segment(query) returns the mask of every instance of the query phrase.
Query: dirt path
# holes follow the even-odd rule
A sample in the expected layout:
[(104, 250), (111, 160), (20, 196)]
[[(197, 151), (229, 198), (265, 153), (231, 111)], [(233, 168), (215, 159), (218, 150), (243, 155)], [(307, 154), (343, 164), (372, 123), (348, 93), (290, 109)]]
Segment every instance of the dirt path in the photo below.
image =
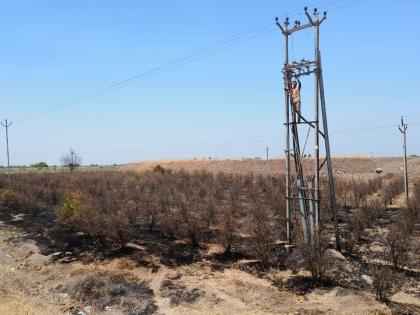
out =
[(170, 303), (170, 299), (161, 296), (160, 291), (161, 285), (167, 275), (170, 271), (167, 267), (163, 266), (161, 266), (161, 267), (152, 280), (151, 279), (150, 286), (151, 288), (154, 292), (155, 296), (155, 300), (158, 307), (160, 313), (167, 315), (171, 315), (174, 313), (171, 309)]

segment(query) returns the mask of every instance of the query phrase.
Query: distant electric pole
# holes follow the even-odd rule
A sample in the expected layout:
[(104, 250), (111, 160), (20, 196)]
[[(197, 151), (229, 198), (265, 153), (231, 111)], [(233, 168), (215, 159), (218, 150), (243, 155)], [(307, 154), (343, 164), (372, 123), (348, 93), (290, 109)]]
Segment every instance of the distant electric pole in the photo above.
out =
[(266, 160), (270, 159), (269, 158), (269, 148), (270, 147), (266, 146)]
[(406, 138), (407, 128), (408, 130), (408, 125), (404, 123), (403, 117), (401, 117), (401, 124), (399, 127), (400, 132), (403, 134), (403, 140), (404, 160), (404, 186), (405, 192), (406, 206), (408, 207), (409, 200), (409, 196), (408, 177), (407, 156)]
[(74, 162), (74, 158), (75, 152), (71, 147), (70, 151), (70, 155), (71, 159), (70, 161), (71, 165), (70, 163), (71, 167), (70, 166), (71, 170), (72, 172), (75, 165)]
[(10, 167), (9, 150), (8, 132), (8, 128), (12, 125), (12, 122), (8, 122), (8, 121), (6, 118), (4, 124), (2, 121), (1, 124), (4, 128), (5, 127), (6, 132), (6, 136), (7, 154), (7, 169), (8, 181), (8, 185), (9, 191), (11, 188), (10, 171)]

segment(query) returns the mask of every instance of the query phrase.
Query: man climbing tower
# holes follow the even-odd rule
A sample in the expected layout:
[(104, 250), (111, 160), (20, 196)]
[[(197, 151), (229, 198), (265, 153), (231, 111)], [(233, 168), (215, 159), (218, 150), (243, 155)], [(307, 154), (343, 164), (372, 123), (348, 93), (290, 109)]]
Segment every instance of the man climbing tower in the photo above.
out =
[(291, 89), (290, 93), (295, 112), (295, 121), (300, 122), (301, 118), (300, 119), (301, 109), (301, 97), (300, 95), (301, 85), (300, 81), (293, 80)]

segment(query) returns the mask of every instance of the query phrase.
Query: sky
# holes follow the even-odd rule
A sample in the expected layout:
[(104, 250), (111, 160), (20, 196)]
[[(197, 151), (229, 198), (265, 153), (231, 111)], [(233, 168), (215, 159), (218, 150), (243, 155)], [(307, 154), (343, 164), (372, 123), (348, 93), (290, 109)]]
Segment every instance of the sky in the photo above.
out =
[[(419, 89), (420, 85), (420, 28), (417, 23), (420, 1), (414, 0), (392, 1), (368, 0), (292, 1), (270, 0), (223, 0), (85, 1), (17, 1), (0, 1), (0, 120), (7, 118), (14, 123), (9, 129), (11, 165), (26, 165), (41, 161), (54, 165), (72, 147), (81, 157), (84, 164), (108, 164), (160, 159), (215, 158), (245, 158), (264, 157), (268, 145), (270, 158), (281, 156), (284, 148), (284, 102), (282, 76), (284, 58), (283, 37), (273, 22), (277, 15), (282, 21), (286, 14), (305, 23), (304, 5), (328, 11), (327, 20), (321, 25), (320, 42), (332, 155), (398, 156), (402, 154), (402, 136), (397, 127), (403, 114), (408, 127), (408, 154), (420, 154), (420, 143), (417, 139), (420, 129)], [(304, 30), (291, 37), (290, 57), (294, 60), (313, 58), (313, 30)], [(313, 110), (313, 78), (304, 78), (302, 82), (302, 108), (304, 115), (311, 117)], [(129, 81), (127, 85), (94, 94), (98, 90), (140, 74), (140, 80)], [(6, 165), (5, 135), (3, 127), (0, 134), (0, 165)], [(313, 134), (310, 133), (306, 151), (311, 154)], [(167, 63), (185, 55), (191, 56), (171, 64), (168, 69)], [(192, 55), (190, 53), (218, 42), (218, 44)], [(157, 72), (146, 72), (157, 67)], [(300, 132), (306, 136), (306, 128)]]

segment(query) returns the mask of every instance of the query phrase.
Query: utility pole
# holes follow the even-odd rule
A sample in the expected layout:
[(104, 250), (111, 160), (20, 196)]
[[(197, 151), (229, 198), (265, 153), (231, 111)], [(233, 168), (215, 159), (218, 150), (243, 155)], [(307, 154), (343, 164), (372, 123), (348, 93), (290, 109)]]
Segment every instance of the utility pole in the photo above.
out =
[[(320, 228), (321, 206), (320, 183), (320, 171), (326, 164), (329, 187), (329, 194), (335, 230), (336, 248), (340, 251), (340, 239), (337, 221), (334, 183), (333, 178), (331, 153), (329, 139), (324, 89), (319, 44), (319, 34), (320, 26), (326, 18), (326, 12), (321, 16), (315, 7), (312, 17), (305, 6), (304, 11), (309, 23), (301, 25), (300, 21), (295, 21), (294, 26), (289, 28), (290, 23), (288, 16), (282, 25), (276, 17), (276, 23), (285, 38), (285, 58), (283, 70), (285, 105), (285, 112), (286, 146), (285, 150), (286, 160), (286, 207), (287, 237), (289, 244), (291, 239), (290, 232), (290, 213), (292, 206), (298, 209), (305, 242), (312, 245), (316, 243)], [(314, 74), (314, 110), (312, 119), (306, 119), (295, 104), (292, 95), (292, 80), (298, 81), (300, 86), (299, 77)], [(294, 33), (311, 27), (314, 31), (314, 57), (312, 61), (303, 59), (298, 61), (289, 62), (289, 36)], [(301, 158), (305, 155), (306, 140), (302, 151), (299, 135), (300, 128), (305, 125), (314, 130), (314, 160), (313, 169), (303, 164)], [(325, 157), (320, 164), (320, 135), (323, 139), (325, 150)], [(291, 158), (293, 158), (294, 165), (293, 169), (295, 173), (292, 178), (291, 174)], [(322, 130), (320, 130), (320, 122), (322, 122)]]
[(270, 147), (266, 146), (266, 160), (270, 159), (269, 158), (269, 148)]
[(409, 194), (408, 179), (408, 175), (407, 156), (406, 137), (408, 126), (408, 125), (404, 123), (403, 117), (401, 117), (401, 124), (399, 127), (400, 132), (403, 134), (403, 141), (404, 161), (404, 181), (405, 197), (406, 205), (408, 208), (409, 202)]
[[(286, 212), (286, 232), (287, 242), (290, 246), (291, 242), (291, 220), (290, 216), (291, 200), (291, 189), (290, 185), (291, 181), (291, 170), (290, 166), (291, 162), (290, 141), (290, 110), (288, 105), (290, 102), (290, 96), (287, 92), (288, 86), (288, 80), (287, 73), (283, 72), (284, 87), (285, 108), (285, 117), (286, 121), (285, 126), (285, 146), (284, 150), (286, 157), (286, 186), (285, 190)], [(289, 32), (288, 28), (290, 23), (288, 18), (284, 21), (283, 28), (280, 23), (277, 17), (276, 20), (276, 24), (281, 30), (284, 36), (285, 40), (285, 54), (284, 69), (286, 68), (289, 62)]]
[(1, 124), (4, 128), (5, 126), (6, 133), (6, 137), (7, 155), (7, 171), (8, 181), (8, 185), (9, 191), (11, 188), (10, 169), (10, 165), (9, 150), (8, 132), (8, 128), (12, 125), (12, 122), (8, 122), (8, 121), (6, 118), (4, 124), (2, 121)]
[(71, 172), (73, 171), (74, 167), (74, 158), (75, 152), (71, 147), (70, 152), (71, 159), (70, 161), (71, 165), (70, 163), (70, 168)]

